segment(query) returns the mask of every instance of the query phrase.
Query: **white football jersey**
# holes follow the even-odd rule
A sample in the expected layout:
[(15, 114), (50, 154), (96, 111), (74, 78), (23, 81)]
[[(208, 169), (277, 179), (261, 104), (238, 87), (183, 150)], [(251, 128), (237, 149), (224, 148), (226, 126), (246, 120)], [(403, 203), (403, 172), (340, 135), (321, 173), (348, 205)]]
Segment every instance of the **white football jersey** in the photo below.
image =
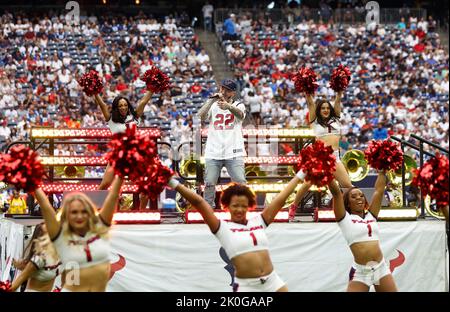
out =
[(354, 214), (350, 214), (346, 211), (345, 217), (337, 223), (338, 224), (349, 246), (353, 244), (358, 242), (373, 241), (379, 241), (379, 229), (376, 218), (369, 212), (365, 214), (364, 219), (358, 215)]
[(125, 123), (117, 123), (113, 121), (111, 117), (110, 118), (108, 121), (108, 125), (112, 134), (114, 134), (124, 132), (126, 131), (126, 126), (128, 123), (131, 127), (131, 124), (136, 124), (136, 126), (139, 126), (139, 120), (135, 120), (133, 116), (134, 115), (128, 114), (125, 120)]
[[(94, 266), (98, 264), (110, 262), (110, 243), (109, 239), (106, 235), (103, 237), (92, 232), (87, 232), (84, 237), (73, 233), (69, 237), (62, 233), (62, 228), (53, 242), (54, 246), (60, 257), (63, 267), (65, 268), (72, 263), (77, 263), (80, 268), (84, 268)], [(97, 227), (105, 226), (105, 225), (98, 223)]]
[[(236, 157), (246, 156), (243, 133), (242, 135), (242, 120), (237, 119), (230, 111), (221, 109), (215, 101), (212, 105), (208, 113), (208, 118), (210, 122), (208, 130), (208, 134), (205, 151), (205, 159), (228, 159)], [(239, 101), (235, 101), (231, 105), (236, 107), (244, 113), (244, 119), (245, 117), (245, 105)]]
[(267, 226), (261, 214), (260, 214), (248, 220), (246, 225), (235, 223), (234, 222), (221, 220), (219, 228), (214, 234), (221, 244), (230, 260), (231, 259), (245, 253), (263, 250), (268, 250), (268, 239), (265, 232)]

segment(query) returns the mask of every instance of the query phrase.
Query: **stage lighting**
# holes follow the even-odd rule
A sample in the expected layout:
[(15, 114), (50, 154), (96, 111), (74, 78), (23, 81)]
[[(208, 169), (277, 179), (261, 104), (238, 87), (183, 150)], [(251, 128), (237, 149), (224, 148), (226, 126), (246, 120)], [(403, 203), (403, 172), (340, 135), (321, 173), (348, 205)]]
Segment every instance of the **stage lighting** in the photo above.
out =
[(315, 208), (314, 213), (314, 218), (313, 218), (315, 222), (331, 222), (335, 221), (335, 217), (333, 209), (323, 209)]
[[(243, 132), (244, 137), (253, 136), (269, 136), (279, 138), (315, 138), (315, 135), (312, 129), (307, 127), (302, 128), (288, 129), (275, 128), (265, 129), (266, 128), (260, 129), (242, 129), (242, 134)], [(207, 127), (201, 131), (202, 137), (207, 137), (208, 131)]]
[[(288, 183), (248, 183), (247, 185), (253, 192), (258, 193), (278, 193), (285, 189), (287, 187)], [(227, 184), (223, 185), (216, 185), (216, 192), (221, 192), (228, 188), (230, 186)], [(326, 191), (327, 187), (322, 187), (318, 188), (317, 186), (313, 185), (312, 185), (310, 189), (310, 191)], [(205, 185), (201, 185), (200, 187), (203, 192), (205, 188)], [(296, 188), (297, 192), (301, 185), (301, 184), (299, 184)]]
[(106, 158), (102, 156), (43, 156), (39, 159), (43, 165), (47, 165), (62, 166), (68, 165), (81, 166), (105, 166), (109, 163)]
[(157, 224), (161, 222), (161, 214), (158, 212), (148, 212), (137, 211), (133, 212), (116, 212), (113, 217), (113, 223), (118, 224)]
[[(110, 130), (106, 128), (76, 128), (78, 129), (70, 128), (63, 129), (36, 127), (31, 129), (31, 138), (34, 139), (40, 138), (41, 139), (56, 139), (54, 138), (63, 139), (70, 139), (77, 138), (75, 139), (100, 138), (111, 138), (112, 134)], [(144, 127), (142, 128), (138, 128), (137, 132), (141, 135), (149, 136), (151, 138), (156, 139), (161, 137), (160, 129), (156, 128), (148, 128)]]
[(257, 165), (264, 164), (286, 164), (284, 165), (293, 164), (291, 165), (297, 164), (301, 161), (300, 160), (299, 156), (273, 156), (275, 157), (267, 156), (263, 156), (259, 157), (245, 157), (244, 160), (245, 164), (259, 164)]
[[(186, 218), (185, 217), (186, 223), (204, 223), (203, 217), (202, 216), (199, 212), (195, 211), (187, 211), (185, 212)], [(279, 211), (275, 217), (273, 222), (288, 222), (288, 211)], [(230, 212), (226, 211), (215, 211), (214, 213), (216, 217), (220, 220), (230, 220)], [(252, 212), (247, 212), (247, 219), (251, 219), (262, 212), (250, 211)]]
[(381, 209), (378, 216), (378, 220), (387, 221), (416, 221), (418, 217), (419, 214), (418, 209), (414, 208), (390, 208), (386, 207)]
[[(377, 220), (380, 221), (416, 221), (418, 217), (419, 213), (416, 208), (398, 208), (382, 207), (379, 212)], [(314, 211), (314, 222), (331, 222), (335, 221), (334, 209), (320, 209), (316, 208)]]
[(268, 3), (267, 9), (271, 10), (272, 9), (274, 8), (275, 4), (275, 3), (273, 0), (269, 5)]
[(138, 5), (140, 4), (140, 0), (135, 0), (135, 4)]
[(102, 0), (102, 2), (103, 4), (107, 4), (107, 0)]
[[(98, 190), (98, 184), (89, 184), (67, 183), (54, 183), (52, 184), (44, 184), (40, 186), (45, 193), (58, 193), (78, 191), (79, 192), (90, 191), (94, 191)], [(121, 193), (137, 193), (138, 189), (137, 185), (124, 184), (121, 189)]]

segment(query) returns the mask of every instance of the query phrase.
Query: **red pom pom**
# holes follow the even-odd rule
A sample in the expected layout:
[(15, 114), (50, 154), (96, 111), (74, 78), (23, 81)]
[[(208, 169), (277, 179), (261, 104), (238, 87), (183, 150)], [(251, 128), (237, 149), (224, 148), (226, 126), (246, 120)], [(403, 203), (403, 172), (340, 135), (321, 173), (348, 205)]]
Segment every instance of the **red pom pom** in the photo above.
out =
[(143, 193), (148, 195), (150, 199), (157, 199), (159, 195), (164, 189), (170, 179), (175, 174), (172, 170), (162, 165), (157, 156), (157, 148), (155, 142), (148, 137), (137, 134), (136, 125), (133, 124), (130, 128), (129, 126), (124, 133), (118, 133), (114, 135), (108, 146), (112, 150), (105, 155), (106, 159), (110, 162), (113, 167), (116, 174), (122, 177), (127, 177), (132, 181), (137, 184), (139, 193)]
[(339, 65), (338, 67), (333, 70), (330, 81), (330, 86), (335, 92), (339, 92), (344, 90), (348, 87), (351, 77), (351, 73), (348, 67), (342, 66), (344, 65)]
[(163, 165), (157, 157), (155, 157), (152, 164), (147, 167), (147, 171), (145, 175), (141, 176), (139, 180), (135, 181), (138, 186), (139, 193), (143, 193), (148, 195), (150, 200), (154, 200), (158, 198), (159, 194), (163, 191), (171, 177), (174, 175), (174, 171), (167, 167)]
[(423, 166), (416, 171), (416, 175), (411, 183), (419, 187), (424, 195), (429, 195), (433, 199), (435, 199), (438, 207), (443, 207), (449, 205), (449, 159), (436, 152), (436, 156), (425, 162)]
[(379, 141), (372, 140), (369, 144), (367, 149), (364, 152), (369, 165), (375, 169), (380, 170), (397, 170), (401, 168), (403, 159), (403, 153), (399, 145), (389, 140)]
[(317, 78), (316, 74), (312, 69), (303, 67), (298, 70), (298, 71), (292, 78), (295, 84), (295, 88), (297, 92), (302, 93), (300, 92), (304, 92), (308, 94), (314, 94), (315, 92), (318, 88), (318, 83), (316, 82)]
[(16, 145), (11, 148), (9, 154), (2, 154), (0, 158), (0, 180), (4, 181), (5, 183), (13, 185), (18, 189), (22, 189), (27, 192), (33, 192), (42, 182), (42, 178), (45, 173), (44, 168), (38, 159), (38, 153), (23, 145)]
[(333, 175), (336, 168), (336, 158), (334, 154), (331, 146), (325, 146), (322, 141), (316, 141), (311, 145), (301, 150), (300, 154), (301, 158), (299, 168), (305, 172), (306, 174), (305, 180), (310, 181), (314, 184), (319, 187), (327, 185), (334, 179)]
[(145, 72), (140, 79), (146, 83), (147, 89), (153, 92), (154, 93), (161, 93), (169, 89), (170, 87), (170, 80), (168, 76), (163, 72), (159, 69), (157, 67), (153, 66), (153, 67)]
[(5, 281), (7, 282), (0, 281), (0, 292), (11, 292), (11, 286), (12, 286), (10, 281)]
[(0, 153), (0, 181), (5, 181), (6, 177), (7, 177), (10, 175), (11, 169), (10, 162), (11, 164), (11, 156), (8, 154)]
[(127, 176), (130, 180), (134, 181), (138, 180), (141, 176), (146, 174), (148, 163), (149, 165), (149, 160), (156, 156), (157, 150), (156, 144), (151, 138), (137, 134), (136, 125), (127, 126), (126, 132), (114, 134), (108, 145), (110, 151), (105, 156), (112, 166), (116, 174), (123, 178)]
[(92, 70), (87, 73), (83, 74), (81, 78), (78, 79), (78, 84), (82, 87), (84, 92), (89, 96), (95, 95), (100, 93), (101, 92), (103, 88), (103, 84), (102, 80), (99, 76), (98, 72), (94, 70)]
[(57, 287), (54, 287), (56, 288), (51, 291), (53, 292), (61, 292), (61, 288)]

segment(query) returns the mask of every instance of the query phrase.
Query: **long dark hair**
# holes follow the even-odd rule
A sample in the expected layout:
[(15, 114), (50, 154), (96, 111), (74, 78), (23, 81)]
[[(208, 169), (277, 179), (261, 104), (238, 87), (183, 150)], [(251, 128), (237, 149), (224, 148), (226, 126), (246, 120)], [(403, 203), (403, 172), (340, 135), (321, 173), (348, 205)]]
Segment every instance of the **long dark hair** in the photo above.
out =
[[(355, 189), (359, 189), (360, 188), (354, 186), (350, 188), (343, 194), (344, 206), (345, 210), (350, 214), (351, 214), (351, 211), (349, 201), (351, 191)], [(366, 197), (364, 193), (363, 193), (365, 204), (364, 210), (367, 210), (369, 206), (369, 204)]]
[[(328, 100), (323, 99), (320, 99), (316, 100), (316, 105), (315, 112), (316, 118), (309, 123), (311, 123), (317, 120), (317, 123), (324, 127), (328, 127), (328, 123), (331, 121), (339, 121), (339, 118), (336, 113), (333, 106), (331, 104)], [(322, 117), (320, 112), (322, 106), (326, 103), (329, 105), (330, 109), (330, 114), (329, 118), (325, 119)]]
[[(128, 98), (121, 96), (117, 96), (113, 101), (112, 105), (111, 118), (113, 122), (120, 123), (125, 123), (126, 118), (130, 113), (137, 122), (138, 119), (137, 115), (136, 113)], [(128, 111), (127, 116), (123, 117), (120, 113), (119, 108), (119, 101), (121, 100), (124, 99), (127, 103), (128, 107)]]
[(250, 188), (245, 185), (237, 183), (230, 183), (228, 188), (225, 189), (222, 193), (220, 201), (221, 201), (222, 206), (227, 207), (229, 207), (231, 200), (232, 196), (245, 196), (248, 198), (249, 208), (252, 208), (256, 206), (256, 198), (255, 194)]
[(36, 225), (32, 236), (27, 246), (24, 251), (24, 256), (25, 254), (24, 261), (29, 262), (34, 255), (35, 253), (35, 246), (38, 238), (39, 238), (46, 234), (43, 229), (43, 227), (44, 223), (39, 223), (41, 224)]

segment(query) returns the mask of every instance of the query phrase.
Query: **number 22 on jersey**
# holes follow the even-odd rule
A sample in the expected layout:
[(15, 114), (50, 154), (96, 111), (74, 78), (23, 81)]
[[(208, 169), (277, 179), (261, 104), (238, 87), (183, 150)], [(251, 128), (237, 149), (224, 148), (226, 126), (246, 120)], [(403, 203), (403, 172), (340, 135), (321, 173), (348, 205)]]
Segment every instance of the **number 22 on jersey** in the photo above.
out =
[(229, 130), (234, 128), (234, 119), (235, 119), (234, 115), (230, 113), (231, 114), (216, 114), (214, 118), (214, 129), (219, 130), (225, 130), (223, 129)]

